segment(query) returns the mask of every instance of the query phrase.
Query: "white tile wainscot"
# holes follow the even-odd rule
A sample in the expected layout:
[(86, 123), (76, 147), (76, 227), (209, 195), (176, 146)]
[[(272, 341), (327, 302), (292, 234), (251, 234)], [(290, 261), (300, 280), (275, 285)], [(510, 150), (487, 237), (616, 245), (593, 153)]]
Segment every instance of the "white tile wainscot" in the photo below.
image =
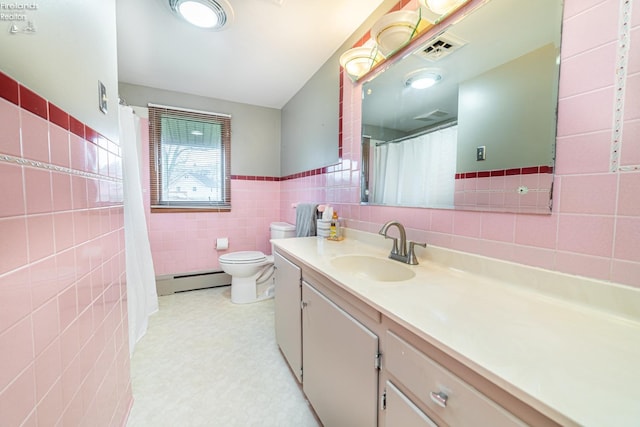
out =
[(570, 275), (435, 247), (418, 248), (419, 266), (406, 266), (416, 273), (414, 278), (398, 282), (378, 282), (338, 270), (330, 262), (335, 256), (353, 254), (386, 258), (392, 243), (378, 235), (345, 229), (346, 239), (340, 243), (314, 237), (272, 240), (277, 250), (299, 266), (319, 273), (345, 292), (376, 310), (392, 324), (398, 325), (427, 346), (447, 355), (458, 365), (560, 425), (609, 426), (640, 426), (640, 368), (640, 289)]

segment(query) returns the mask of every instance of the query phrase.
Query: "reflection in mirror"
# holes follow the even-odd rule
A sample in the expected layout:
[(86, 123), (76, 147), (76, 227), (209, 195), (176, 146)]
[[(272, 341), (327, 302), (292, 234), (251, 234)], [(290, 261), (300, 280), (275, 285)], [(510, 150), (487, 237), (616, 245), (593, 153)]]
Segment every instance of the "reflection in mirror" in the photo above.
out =
[(362, 85), (362, 202), (370, 204), (412, 206), (453, 209), (537, 213), (550, 213), (556, 126), (562, 1), (558, 0), (517, 1), (513, 0), (490, 0), (429, 39), (419, 38), (414, 49)]

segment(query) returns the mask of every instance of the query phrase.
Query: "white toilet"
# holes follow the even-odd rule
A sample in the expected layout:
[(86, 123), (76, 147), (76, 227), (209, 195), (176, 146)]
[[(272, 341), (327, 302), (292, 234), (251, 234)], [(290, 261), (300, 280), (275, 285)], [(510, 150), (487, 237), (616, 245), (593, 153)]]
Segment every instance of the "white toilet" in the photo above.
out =
[[(240, 304), (256, 302), (274, 297), (274, 290), (271, 280), (274, 272), (273, 255), (268, 256), (259, 251), (240, 251), (221, 255), (218, 260), (223, 271), (232, 276), (231, 291), (231, 302)], [(270, 224), (271, 239), (295, 237), (296, 231), (295, 226), (284, 222), (275, 222)], [(263, 292), (261, 288), (266, 288)]]

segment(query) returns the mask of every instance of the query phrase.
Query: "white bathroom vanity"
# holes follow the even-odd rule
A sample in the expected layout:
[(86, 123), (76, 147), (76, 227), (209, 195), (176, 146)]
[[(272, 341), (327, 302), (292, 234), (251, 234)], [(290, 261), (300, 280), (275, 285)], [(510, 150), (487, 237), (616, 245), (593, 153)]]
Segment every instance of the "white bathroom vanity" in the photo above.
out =
[(340, 243), (314, 237), (274, 240), (276, 269), (276, 336), (283, 354), (323, 425), (393, 426), (555, 426), (640, 426), (640, 368), (640, 290), (474, 255), (432, 247), (417, 252), (420, 265), (412, 266), (388, 260), (390, 241), (369, 233), (346, 229), (346, 239)]

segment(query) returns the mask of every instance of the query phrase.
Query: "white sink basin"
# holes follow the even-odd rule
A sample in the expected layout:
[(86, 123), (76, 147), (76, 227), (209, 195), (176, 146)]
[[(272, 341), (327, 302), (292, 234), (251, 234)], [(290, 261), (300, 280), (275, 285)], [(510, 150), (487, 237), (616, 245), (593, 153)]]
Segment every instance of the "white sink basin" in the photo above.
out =
[(415, 276), (415, 272), (411, 269), (400, 262), (387, 259), (364, 255), (346, 255), (336, 257), (331, 260), (331, 264), (335, 268), (358, 277), (375, 281), (394, 282), (409, 280)]

